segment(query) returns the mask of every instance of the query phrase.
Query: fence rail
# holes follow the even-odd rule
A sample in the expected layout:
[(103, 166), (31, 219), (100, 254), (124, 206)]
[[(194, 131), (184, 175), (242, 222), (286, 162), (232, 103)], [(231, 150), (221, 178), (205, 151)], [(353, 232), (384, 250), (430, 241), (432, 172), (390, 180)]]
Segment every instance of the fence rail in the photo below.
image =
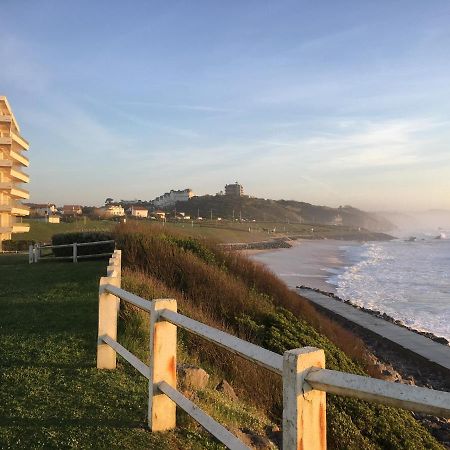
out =
[[(88, 242), (65, 244), (53, 245), (49, 244), (43, 245), (39, 244), (31, 245), (30, 244), (28, 253), (29, 255), (29, 263), (36, 263), (43, 259), (47, 259), (71, 260), (75, 263), (77, 263), (79, 259), (84, 259), (105, 256), (112, 255), (113, 252), (97, 253), (99, 254), (79, 255), (78, 252), (78, 247), (81, 247), (94, 245), (115, 243), (115, 240), (104, 240), (102, 241)], [(72, 250), (72, 255), (68, 256), (50, 256), (42, 257), (42, 249), (51, 249), (70, 248), (71, 246)]]
[[(352, 397), (415, 411), (450, 418), (450, 393), (379, 380), (368, 377), (326, 369), (323, 350), (307, 347), (286, 351), (283, 356), (270, 351), (177, 313), (176, 301), (171, 299), (146, 300), (121, 288), (121, 251), (116, 249), (109, 261), (107, 276), (100, 279), (99, 296), (99, 320), (97, 358), (97, 369), (114, 369), (116, 365), (116, 354), (120, 355), (149, 380), (148, 413), (148, 424), (152, 432), (173, 429), (176, 425), (175, 409), (178, 405), (228, 448), (239, 450), (248, 448), (240, 440), (176, 390), (176, 338), (178, 326), (281, 376), (283, 383), (283, 449), (326, 450), (326, 393)], [(127, 301), (150, 314), (150, 365), (148, 366), (117, 342), (117, 323), (120, 300)]]

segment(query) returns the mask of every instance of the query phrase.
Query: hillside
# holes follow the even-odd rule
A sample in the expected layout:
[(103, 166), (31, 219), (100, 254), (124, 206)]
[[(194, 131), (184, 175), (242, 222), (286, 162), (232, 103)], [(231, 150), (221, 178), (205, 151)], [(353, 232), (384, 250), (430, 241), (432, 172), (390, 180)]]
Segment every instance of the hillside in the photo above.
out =
[[(124, 268), (123, 279), (126, 289), (145, 298), (177, 298), (179, 311), (192, 318), (224, 330), (281, 354), (286, 350), (306, 346), (313, 346), (325, 349), (327, 368), (359, 374), (365, 374), (369, 364), (363, 344), (353, 335), (319, 313), (266, 269), (235, 253), (224, 252), (216, 246), (187, 236), (144, 224), (125, 224), (116, 229), (116, 241), (121, 249)], [(367, 449), (435, 449), (442, 448), (409, 412), (348, 398), (329, 395), (327, 399), (327, 421), (328, 449), (362, 448)], [(180, 346), (184, 361), (195, 362), (219, 379), (224, 378), (230, 382), (240, 399), (265, 414), (279, 427), (281, 419), (281, 379), (262, 369), (255, 370), (254, 365), (190, 334), (180, 332)], [(144, 314), (131, 311), (125, 322), (125, 328), (135, 329), (134, 336), (127, 343), (140, 350), (140, 357), (147, 361), (148, 320)], [(240, 427), (251, 428), (245, 420), (240, 422)], [(203, 394), (198, 392), (191, 394), (201, 399)]]
[(340, 224), (350, 227), (367, 229), (371, 231), (384, 232), (392, 230), (396, 227), (383, 217), (348, 206), (334, 208), (290, 200), (275, 200), (255, 198), (244, 196), (239, 198), (228, 196), (214, 195), (216, 196), (207, 195), (193, 198), (187, 202), (178, 202), (176, 206), (177, 211), (182, 211), (194, 218), (198, 216), (210, 218), (212, 213), (213, 218), (221, 217), (225, 219), (240, 218), (250, 220), (273, 222), (301, 222), (313, 224)]

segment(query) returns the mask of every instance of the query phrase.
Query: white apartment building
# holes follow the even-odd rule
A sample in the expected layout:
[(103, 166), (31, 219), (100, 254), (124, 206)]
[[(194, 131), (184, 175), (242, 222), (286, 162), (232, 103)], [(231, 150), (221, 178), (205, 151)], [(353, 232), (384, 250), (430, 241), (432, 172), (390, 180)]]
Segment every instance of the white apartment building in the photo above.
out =
[(183, 190), (172, 190), (168, 193), (162, 195), (153, 200), (154, 206), (160, 208), (166, 208), (174, 205), (178, 202), (183, 202), (187, 201), (195, 195), (191, 189), (188, 188)]
[(29, 160), (23, 153), (28, 150), (29, 146), (28, 142), (21, 136), (19, 126), (8, 102), (5, 96), (0, 96), (0, 251), (1, 249), (2, 241), (11, 239), (12, 233), (21, 233), (29, 231), (29, 225), (21, 222), (21, 217), (29, 215), (29, 208), (22, 204), (22, 200), (29, 198), (29, 193), (23, 185), (29, 182), (29, 176), (21, 170), (25, 167), (29, 166)]
[(109, 205), (102, 208), (106, 217), (121, 217), (125, 216), (125, 212), (124, 208), (120, 205)]

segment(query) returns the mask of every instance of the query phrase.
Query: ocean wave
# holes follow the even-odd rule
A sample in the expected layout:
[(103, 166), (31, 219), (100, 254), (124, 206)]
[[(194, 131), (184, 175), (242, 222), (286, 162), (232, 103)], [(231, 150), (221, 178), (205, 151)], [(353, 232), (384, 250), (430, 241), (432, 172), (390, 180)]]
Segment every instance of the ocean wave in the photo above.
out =
[(351, 263), (338, 274), (330, 277), (329, 281), (335, 285), (337, 294), (342, 298), (360, 306), (380, 311), (402, 321), (405, 325), (450, 339), (450, 241), (437, 241), (409, 242), (397, 241), (377, 243), (369, 243), (359, 247), (349, 247), (345, 249), (347, 260)]

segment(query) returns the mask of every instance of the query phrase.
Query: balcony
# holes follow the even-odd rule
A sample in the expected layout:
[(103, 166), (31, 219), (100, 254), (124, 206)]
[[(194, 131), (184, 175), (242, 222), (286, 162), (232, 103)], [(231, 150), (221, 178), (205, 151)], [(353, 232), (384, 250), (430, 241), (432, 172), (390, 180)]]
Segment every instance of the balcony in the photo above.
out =
[(18, 188), (12, 183), (4, 182), (6, 183), (0, 183), (0, 190), (7, 191), (9, 191), (9, 195), (15, 198), (29, 199), (29, 192), (25, 190)]
[(9, 156), (14, 160), (27, 167), (29, 166), (29, 159), (25, 157), (19, 153), (15, 151), (11, 150)]
[(25, 216), (29, 215), (30, 211), (29, 207), (25, 205), (18, 203), (14, 203), (11, 205), (0, 205), (0, 212), (7, 212), (14, 216)]
[(14, 223), (12, 226), (12, 233), (24, 233), (29, 232), (30, 228), (30, 224), (26, 223)]
[(29, 148), (29, 144), (25, 139), (18, 135), (12, 132), (9, 134), (11, 135), (11, 139), (22, 147), (23, 149), (28, 150)]
[(16, 168), (11, 168), (10, 172), (10, 176), (13, 178), (22, 182), (28, 183), (29, 181), (29, 176), (19, 170), (14, 169)]

